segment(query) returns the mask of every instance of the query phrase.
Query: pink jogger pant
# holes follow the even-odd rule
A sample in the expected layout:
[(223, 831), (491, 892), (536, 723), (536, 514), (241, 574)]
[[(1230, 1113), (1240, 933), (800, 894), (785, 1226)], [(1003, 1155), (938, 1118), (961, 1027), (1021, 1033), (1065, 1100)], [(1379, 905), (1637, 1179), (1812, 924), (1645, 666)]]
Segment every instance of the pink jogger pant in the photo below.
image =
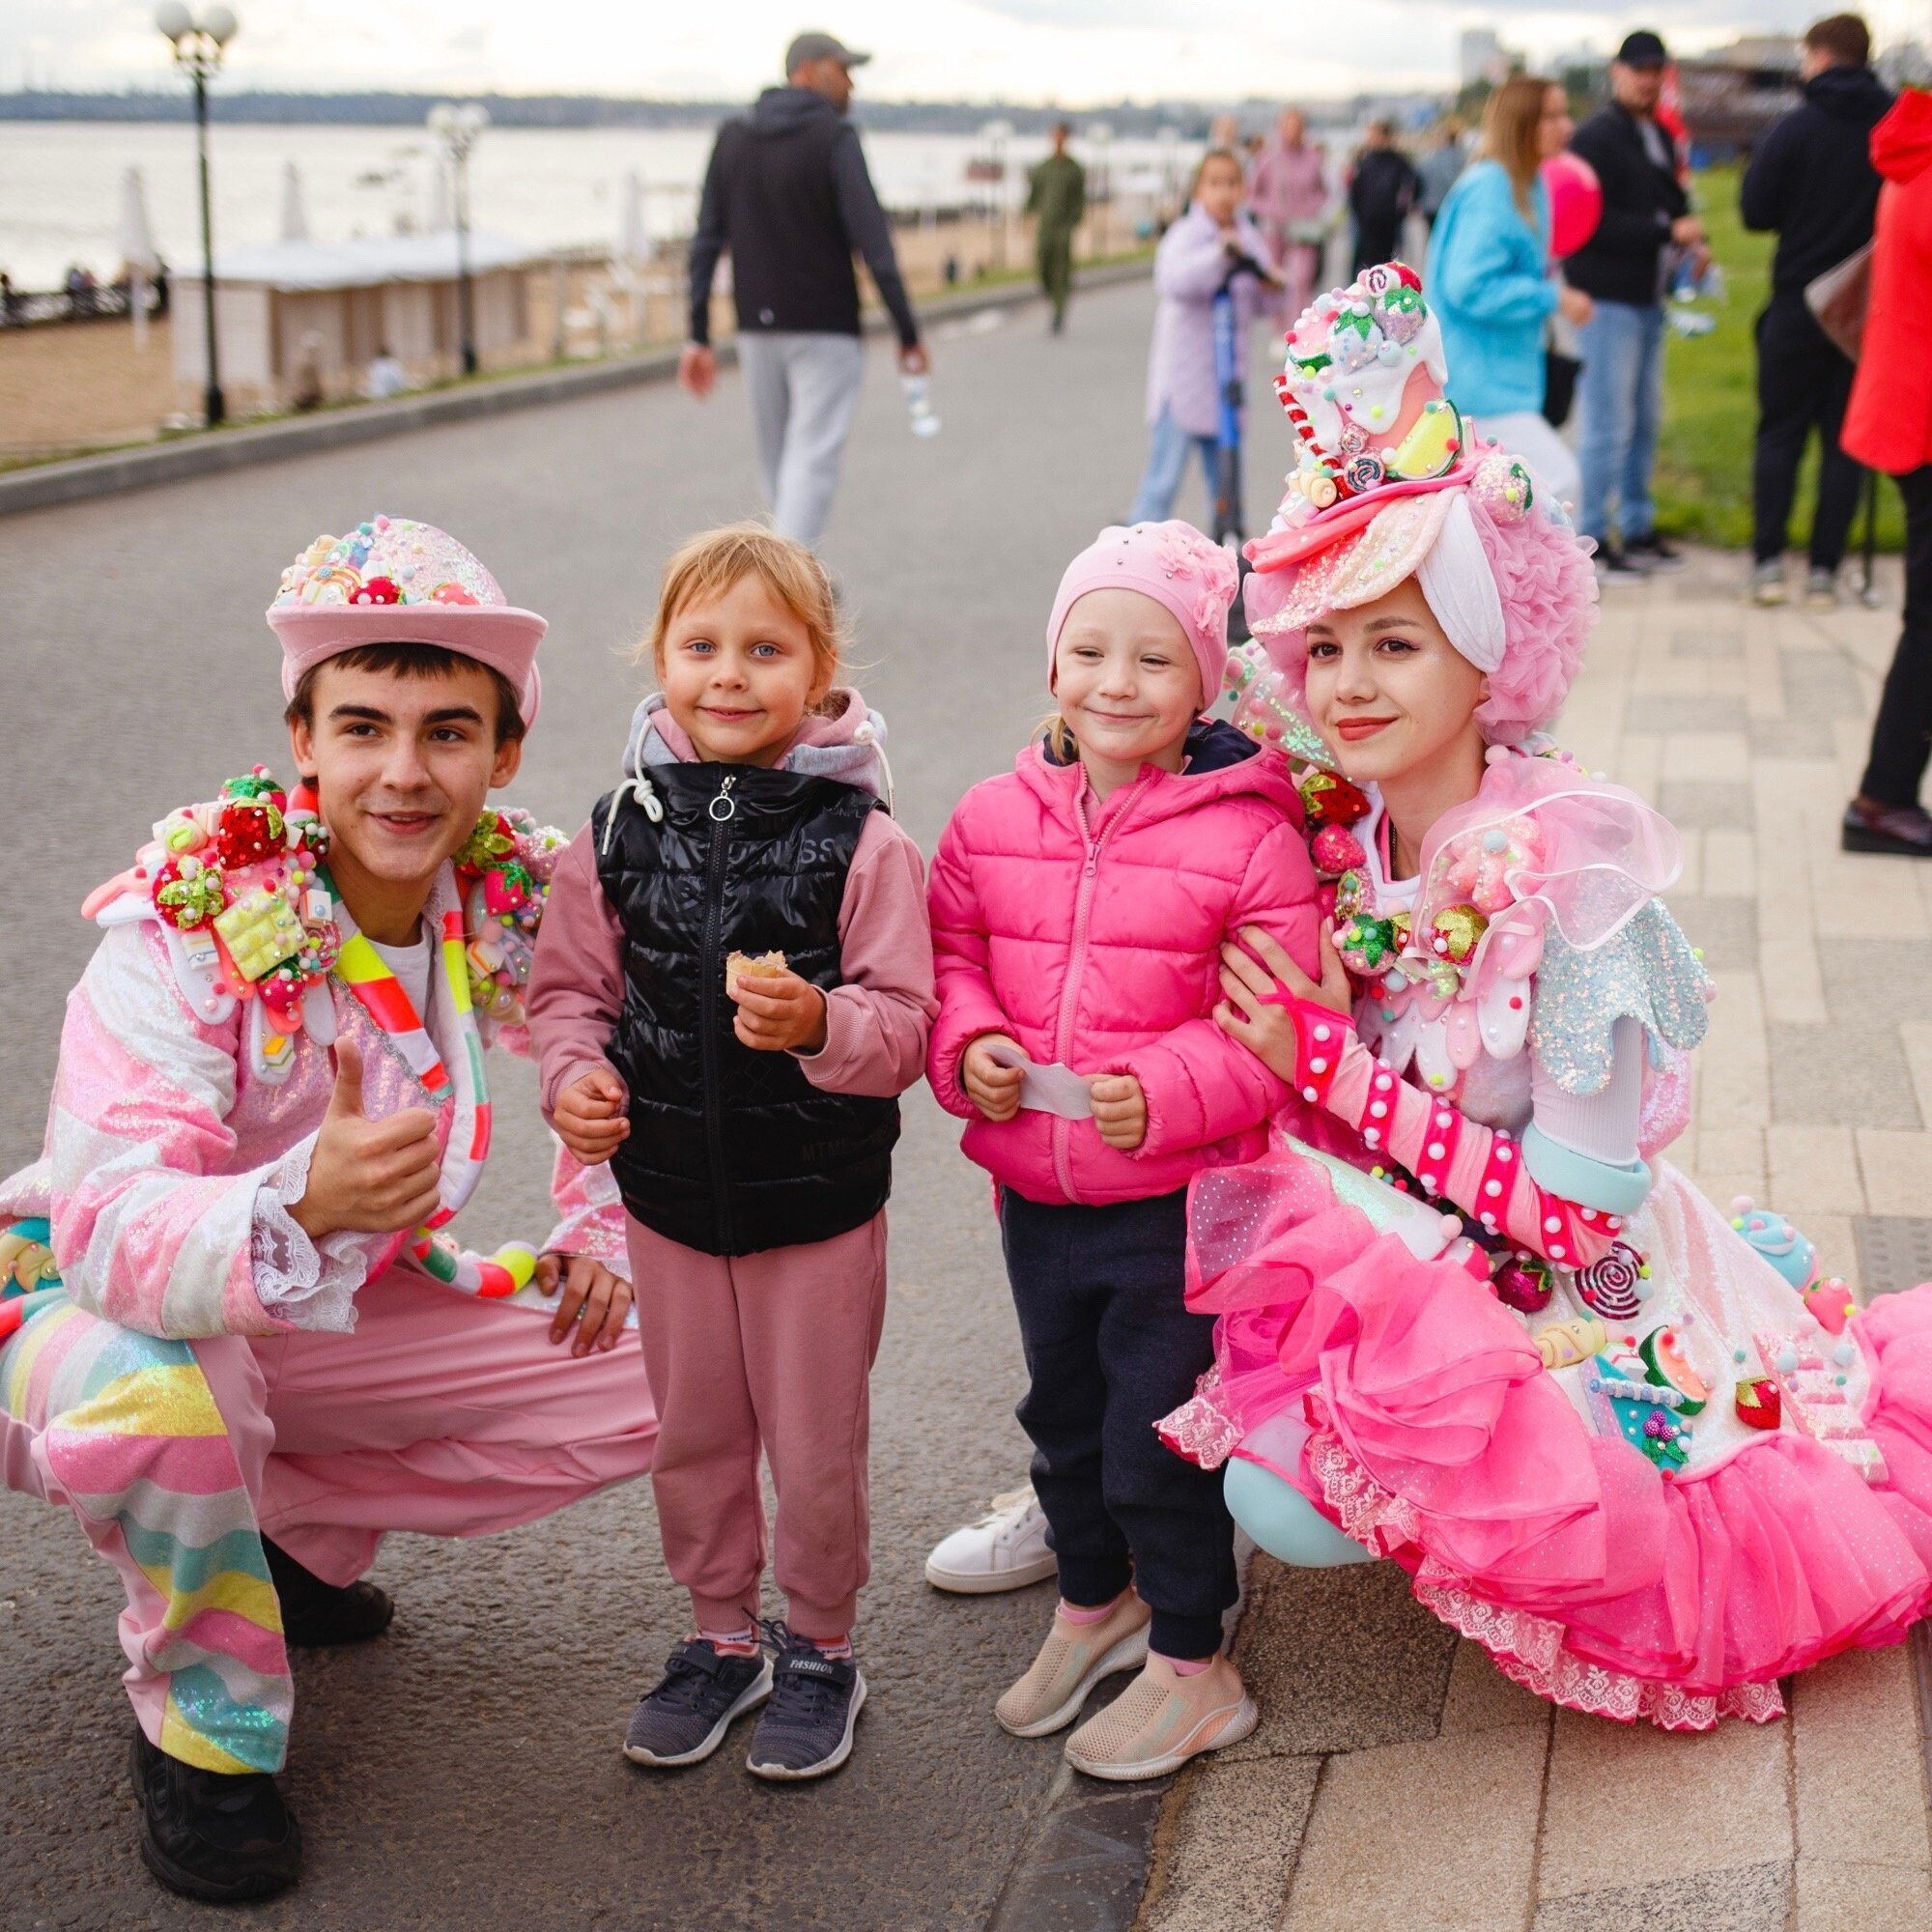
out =
[(370, 1566), (385, 1530), (469, 1537), (519, 1525), (649, 1468), (657, 1426), (634, 1330), (609, 1351), (579, 1357), (549, 1342), (546, 1311), (470, 1299), (418, 1276), (392, 1269), (359, 1291), (355, 1333), (214, 1338), (186, 1344), (153, 1341), (63, 1303), (29, 1321), (0, 1354), (0, 1475), (10, 1487), (71, 1506), (128, 1591), (120, 1628), (129, 1697), (148, 1736), (174, 1755), (216, 1771), (279, 1769), (293, 1696), (277, 1606), (258, 1547), (264, 1533), (326, 1581), (347, 1584)]
[(738, 1629), (755, 1606), (766, 1551), (766, 1527), (759, 1475), (760, 1447), (769, 1460), (778, 1499), (774, 1570), (795, 1631), (824, 1640), (847, 1634), (868, 1572), (868, 1375), (880, 1342), (886, 1298), (886, 1217), (883, 1211), (862, 1227), (828, 1240), (727, 1258), (701, 1254), (627, 1220), (627, 1237), (646, 1370), (659, 1415), (652, 1477), (667, 1567), (689, 1593), (698, 1629)]

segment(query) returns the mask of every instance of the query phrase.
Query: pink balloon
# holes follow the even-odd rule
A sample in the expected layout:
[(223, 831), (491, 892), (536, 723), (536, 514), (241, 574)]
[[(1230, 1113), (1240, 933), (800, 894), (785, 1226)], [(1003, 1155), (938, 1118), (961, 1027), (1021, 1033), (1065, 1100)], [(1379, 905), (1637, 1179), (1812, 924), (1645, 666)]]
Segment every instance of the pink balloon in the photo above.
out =
[(1595, 169), (1578, 155), (1565, 151), (1542, 161), (1540, 171), (1549, 201), (1551, 219), (1551, 254), (1560, 259), (1572, 255), (1587, 243), (1598, 227), (1603, 208), (1603, 193)]

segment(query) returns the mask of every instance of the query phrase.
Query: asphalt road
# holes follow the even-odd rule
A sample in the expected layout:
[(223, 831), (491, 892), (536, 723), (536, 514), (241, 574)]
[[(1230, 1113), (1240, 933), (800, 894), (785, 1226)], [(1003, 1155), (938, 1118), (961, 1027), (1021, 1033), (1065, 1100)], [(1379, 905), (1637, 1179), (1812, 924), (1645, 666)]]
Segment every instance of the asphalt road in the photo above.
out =
[[(686, 1621), (661, 1562), (647, 1485), (631, 1486), (529, 1529), (469, 1545), (395, 1537), (373, 1573), (400, 1603), (393, 1632), (355, 1652), (300, 1655), (288, 1788), (308, 1840), (307, 1877), (290, 1897), (224, 1919), (269, 1926), (972, 1927), (982, 1923), (1060, 1764), (1057, 1743), (1008, 1739), (989, 1707), (1037, 1644), (1052, 1595), (949, 1601), (926, 1589), (920, 1569), (929, 1541), (1025, 1466), (1013, 1405), (1021, 1367), (983, 1177), (958, 1157), (953, 1129), (921, 1090), (910, 1096), (893, 1211), (892, 1301), (873, 1391), (874, 1575), (857, 1634), (871, 1692), (848, 1770), (817, 1785), (772, 1788), (744, 1774), (741, 1743), (687, 1775), (640, 1774), (616, 1751), (627, 1715)], [(75, 907), (91, 885), (120, 867), (154, 817), (259, 759), (286, 767), (272, 641), (261, 619), (281, 567), (311, 536), (384, 510), (437, 522), (471, 544), (517, 601), (547, 612), (546, 704), (515, 798), (569, 828), (614, 775), (639, 677), (624, 655), (647, 622), (662, 556), (693, 529), (756, 508), (746, 410), (730, 376), (705, 408), (662, 385), (0, 521), (0, 650), (10, 753), (0, 768), (5, 968), (0, 980), (0, 1158), (9, 1169), (37, 1153), (62, 1004), (92, 946)], [(1037, 308), (960, 327), (933, 344), (937, 440), (910, 437), (890, 358), (875, 347), (827, 553), (857, 628), (857, 678), (888, 719), (900, 816), (927, 850), (961, 791), (1008, 763), (1045, 706), (1041, 631), (1064, 562), (1129, 502), (1145, 445), (1140, 405), (1151, 296), (1138, 286), (1080, 300), (1065, 337), (1047, 339)], [(135, 1861), (113, 1579), (66, 1515), (0, 1492), (0, 1755), (6, 1798), (0, 1925), (143, 1928), (208, 1922), (154, 1887)], [(545, 1148), (526, 1069), (498, 1075), (498, 1152), (464, 1229), (476, 1245), (544, 1226)], [(1278, 416), (1263, 408), (1249, 500), (1288, 453)], [(1203, 515), (1198, 474), (1179, 507)]]

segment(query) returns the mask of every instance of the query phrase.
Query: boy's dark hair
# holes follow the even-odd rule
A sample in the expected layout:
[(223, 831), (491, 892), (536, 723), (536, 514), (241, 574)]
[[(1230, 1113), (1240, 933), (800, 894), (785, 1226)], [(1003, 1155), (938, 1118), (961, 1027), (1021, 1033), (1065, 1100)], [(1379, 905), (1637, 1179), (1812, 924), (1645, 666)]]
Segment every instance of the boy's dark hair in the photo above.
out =
[(441, 645), (416, 642), (384, 642), (355, 647), (310, 667), (301, 676), (284, 713), (285, 722), (313, 727), (314, 686), (319, 672), (330, 664), (351, 670), (391, 673), (405, 679), (446, 677), (467, 667), (487, 671), (496, 696), (496, 744), (524, 740), (527, 728), (520, 713), (518, 698), (507, 679), (495, 668)]
[(1861, 67), (1869, 64), (1871, 44), (1868, 24), (1859, 14), (1844, 13), (1821, 18), (1806, 30), (1803, 43), (1807, 50), (1829, 54), (1840, 64)]

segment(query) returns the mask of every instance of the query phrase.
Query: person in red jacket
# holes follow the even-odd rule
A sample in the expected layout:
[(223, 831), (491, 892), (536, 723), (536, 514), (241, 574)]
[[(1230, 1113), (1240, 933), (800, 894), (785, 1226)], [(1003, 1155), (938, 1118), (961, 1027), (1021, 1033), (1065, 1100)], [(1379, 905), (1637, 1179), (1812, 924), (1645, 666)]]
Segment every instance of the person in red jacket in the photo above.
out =
[(1871, 159), (1885, 181), (1878, 206), (1869, 303), (1860, 360), (1840, 441), (1847, 455), (1895, 477), (1906, 506), (1905, 588), (1902, 630), (1875, 720), (1868, 765), (1843, 820), (1843, 849), (1932, 857), (1932, 818), (1919, 804), (1919, 789), (1932, 750), (1932, 93), (1907, 90), (1872, 131)]

